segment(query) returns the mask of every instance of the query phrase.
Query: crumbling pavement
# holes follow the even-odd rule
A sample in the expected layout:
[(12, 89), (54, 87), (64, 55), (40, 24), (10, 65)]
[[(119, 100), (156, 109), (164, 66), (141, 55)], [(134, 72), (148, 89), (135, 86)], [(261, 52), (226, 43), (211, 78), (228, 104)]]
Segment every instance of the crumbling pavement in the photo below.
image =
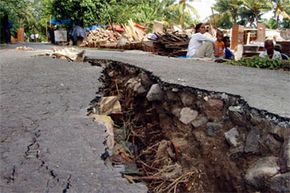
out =
[[(115, 165), (124, 165), (123, 176), (132, 182), (145, 181), (151, 192), (252, 192), (256, 191), (267, 192), (286, 192), (290, 190), (289, 184), (290, 166), (289, 139), (290, 133), (289, 118), (283, 117), (250, 107), (244, 99), (238, 96), (225, 93), (213, 92), (164, 82), (146, 70), (119, 62), (102, 60), (95, 63), (105, 67), (101, 79), (105, 85), (100, 93), (104, 97), (115, 96), (121, 104), (121, 113), (108, 113), (114, 122), (114, 146), (107, 147), (107, 153), (103, 158)], [(102, 103), (99, 96), (92, 104), (90, 115), (96, 113)]]

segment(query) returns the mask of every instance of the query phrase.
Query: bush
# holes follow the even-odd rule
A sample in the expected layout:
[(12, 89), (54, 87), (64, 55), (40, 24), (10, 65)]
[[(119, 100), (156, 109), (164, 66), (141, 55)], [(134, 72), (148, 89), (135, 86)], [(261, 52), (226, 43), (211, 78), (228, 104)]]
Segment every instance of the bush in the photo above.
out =
[(240, 59), (242, 60), (234, 61), (235, 60), (228, 61), (229, 64), (243, 66), (259, 68), (274, 69), (278, 69), (282, 67), (282, 63), (281, 60), (278, 60), (274, 59), (274, 60), (267, 58), (260, 58), (259, 56), (255, 56), (253, 57), (244, 57)]

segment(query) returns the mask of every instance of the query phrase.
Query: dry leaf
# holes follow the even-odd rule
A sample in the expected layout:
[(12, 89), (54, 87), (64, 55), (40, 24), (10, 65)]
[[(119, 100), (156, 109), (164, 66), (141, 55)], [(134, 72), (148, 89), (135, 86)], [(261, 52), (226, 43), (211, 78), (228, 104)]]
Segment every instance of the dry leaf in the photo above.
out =
[(117, 96), (111, 96), (107, 97), (102, 97), (101, 101), (100, 102), (99, 110), (100, 114), (106, 115), (111, 114), (117, 114), (121, 113), (121, 106)]

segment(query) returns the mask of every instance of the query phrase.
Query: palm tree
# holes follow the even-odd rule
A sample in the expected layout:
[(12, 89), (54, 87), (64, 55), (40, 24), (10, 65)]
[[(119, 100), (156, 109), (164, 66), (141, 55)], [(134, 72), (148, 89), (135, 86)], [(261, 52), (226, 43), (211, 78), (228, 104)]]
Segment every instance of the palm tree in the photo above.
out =
[(242, 8), (249, 14), (249, 18), (250, 26), (251, 26), (255, 23), (257, 23), (262, 14), (266, 12), (271, 10), (272, 6), (272, 4), (267, 0), (242, 0), (243, 6), (242, 4)]
[(190, 6), (190, 2), (192, 2), (195, 0), (179, 0), (179, 2), (177, 4), (175, 3), (171, 6), (177, 8), (179, 12), (179, 23), (182, 27), (183, 29), (185, 25), (185, 18), (187, 14), (190, 14), (190, 12), (196, 15), (197, 15), (197, 12), (195, 8), (191, 5)]
[(230, 15), (233, 22), (233, 23), (237, 23), (238, 17), (238, 11), (242, 3), (242, 1), (240, 0), (218, 0), (214, 6), (213, 9), (217, 11), (222, 15), (220, 16), (226, 18)]
[(289, 19), (290, 19), (290, 15), (289, 17), (290, 11), (290, 4), (289, 0), (272, 0), (272, 1), (274, 5), (274, 14), (276, 18), (276, 22), (278, 27), (279, 25), (279, 20), (280, 20), (279, 16), (282, 15), (284, 18)]

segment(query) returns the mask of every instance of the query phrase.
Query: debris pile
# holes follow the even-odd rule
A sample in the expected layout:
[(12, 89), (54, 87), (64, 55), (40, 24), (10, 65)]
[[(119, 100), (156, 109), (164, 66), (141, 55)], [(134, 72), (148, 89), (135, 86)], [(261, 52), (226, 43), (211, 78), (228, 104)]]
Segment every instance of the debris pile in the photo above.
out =
[(190, 39), (189, 38), (186, 34), (179, 34), (176, 32), (172, 32), (174, 33), (167, 33), (160, 35), (157, 34), (157, 38), (158, 37), (156, 41), (154, 41), (154, 47), (155, 53), (159, 55), (175, 57), (178, 56), (186, 55), (187, 49), (189, 42)]
[(122, 34), (127, 38), (129, 42), (139, 42), (143, 41), (144, 38), (146, 34), (146, 27), (140, 25), (135, 23), (131, 20), (129, 20), (128, 23), (128, 25), (125, 25), (123, 26), (125, 30), (125, 34)]
[(62, 59), (72, 62), (72, 61), (77, 62), (83, 62), (85, 57), (85, 50), (80, 50), (73, 48), (54, 48), (51, 50), (45, 52), (47, 53), (41, 54), (40, 53), (40, 57), (42, 55), (48, 56), (53, 58)]
[(121, 38), (121, 34), (117, 32), (115, 32), (111, 30), (100, 29), (96, 29), (96, 30), (89, 31), (89, 32), (86, 39), (83, 42), (81, 46), (90, 47), (99, 47), (104, 46), (111, 43), (115, 43)]
[(141, 43), (143, 40), (146, 34), (146, 28), (138, 24), (136, 24), (131, 20), (129, 20), (127, 25), (119, 26), (117, 26), (119, 30), (114, 30), (117, 28), (113, 26), (109, 29), (98, 29), (90, 31), (86, 39), (82, 44), (81, 46), (90, 47), (108, 48), (129, 49), (141, 49)]

